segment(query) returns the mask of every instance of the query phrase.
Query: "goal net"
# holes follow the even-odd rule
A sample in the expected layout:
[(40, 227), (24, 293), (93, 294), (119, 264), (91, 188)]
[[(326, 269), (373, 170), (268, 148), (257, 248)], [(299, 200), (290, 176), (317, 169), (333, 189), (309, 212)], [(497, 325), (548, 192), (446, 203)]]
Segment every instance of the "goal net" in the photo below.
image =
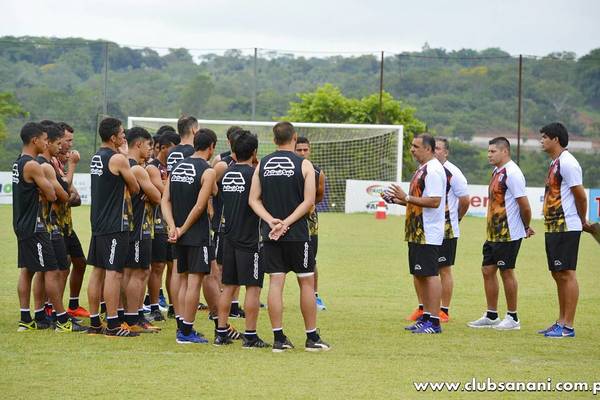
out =
[[(402, 170), (402, 147), (403, 127), (399, 125), (322, 124), (316, 123), (293, 123), (299, 136), (304, 136), (309, 138), (311, 151), (310, 160), (322, 169), (326, 177), (326, 187), (324, 199), (318, 206), (319, 211), (344, 212), (346, 179), (388, 181), (401, 182)], [(230, 126), (235, 125), (250, 131), (258, 136), (259, 142), (258, 154), (259, 158), (275, 151), (272, 128), (277, 122), (199, 120), (200, 127), (212, 129), (218, 135), (217, 153), (229, 150), (229, 144), (226, 139), (226, 131)], [(153, 133), (162, 125), (170, 125), (175, 129), (177, 122), (176, 118), (160, 118), (128, 117), (128, 127), (141, 126)]]

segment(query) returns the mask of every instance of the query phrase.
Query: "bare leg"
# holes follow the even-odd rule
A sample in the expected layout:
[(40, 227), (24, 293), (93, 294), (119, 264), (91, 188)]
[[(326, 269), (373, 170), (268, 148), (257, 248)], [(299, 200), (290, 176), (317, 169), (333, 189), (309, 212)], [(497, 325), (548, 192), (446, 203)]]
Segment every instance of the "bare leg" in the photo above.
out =
[[(20, 308), (25, 309), (30, 309), (30, 303), (32, 280), (35, 274), (26, 268), (20, 268), (17, 290), (19, 299)], [(36, 273), (42, 275), (44, 273)]]
[[(33, 290), (34, 306), (36, 310), (42, 309), (47, 299), (45, 288), (45, 281), (43, 272), (36, 272), (33, 276)], [(30, 282), (30, 290), (31, 288), (31, 280)]]
[(518, 285), (515, 274), (513, 269), (506, 269), (504, 270), (500, 270), (500, 273), (503, 283), (507, 306), (508, 311), (517, 311), (517, 303)]
[(557, 272), (551, 272), (552, 276), (555, 281), (557, 288), (558, 299), (559, 305), (559, 315), (557, 320), (560, 324), (564, 325), (565, 315), (565, 299), (564, 292), (562, 289), (561, 275)]
[(559, 272), (560, 288), (562, 292), (562, 296), (564, 299), (564, 314), (563, 321), (558, 321), (561, 323), (570, 327), (573, 327), (579, 294), (579, 288), (575, 270), (565, 270)]
[(223, 290), (219, 298), (218, 303), (218, 327), (226, 327), (228, 323), (228, 318), (230, 310), (230, 306), (232, 298), (236, 288), (240, 287), (233, 285), (224, 285)]
[(274, 274), (270, 274), (269, 290), (268, 295), (268, 310), (272, 328), (282, 328), (283, 310), (283, 291), (285, 283), (285, 279), (286, 275), (282, 273), (276, 273)]
[(438, 317), (440, 309), (441, 293), (441, 281), (439, 276), (430, 276), (422, 277), (418, 276), (416, 277), (419, 282), (420, 291), (423, 302), (424, 308), (424, 312), (428, 312), (431, 316)]
[(485, 296), (486, 294), (487, 309), (490, 310), (497, 311), (497, 307), (499, 291), (499, 285), (496, 272), (498, 268), (494, 265), (482, 266), (482, 271), (484, 282)]
[[(165, 284), (169, 304), (173, 305), (173, 296), (171, 292), (171, 283), (170, 285), (173, 268), (173, 264), (172, 260), (170, 263), (169, 261), (165, 264), (167, 265), (166, 282), (166, 286)], [(161, 283), (162, 281), (162, 276), (161, 278)]]
[(72, 266), (69, 283), (70, 289), (70, 297), (79, 297), (83, 282), (85, 272), (86, 268), (86, 261), (85, 257), (76, 257), (72, 259)]
[(172, 265), (170, 278), (169, 282), (170, 290), (169, 298), (173, 306), (176, 315), (181, 315), (183, 310), (179, 306), (179, 299), (180, 279), (180, 275), (177, 271), (177, 262), (178, 261), (174, 260)]
[(246, 331), (256, 330), (257, 326), (257, 321), (259, 313), (260, 305), (260, 296), (261, 288), (257, 286), (246, 286), (245, 300), (244, 305), (244, 309), (246, 314), (245, 319), (245, 327)]
[(104, 289), (104, 299), (106, 304), (107, 312), (107, 316), (112, 317), (117, 315), (117, 310), (119, 303), (121, 288), (121, 282), (123, 278), (123, 273), (115, 271), (107, 270), (105, 274)]
[(298, 282), (300, 289), (300, 304), (302, 315), (304, 320), (305, 328), (308, 331), (316, 329), (317, 313), (316, 303), (314, 297), (314, 277), (312, 274), (307, 276), (298, 277)]
[(439, 268), (442, 289), (441, 298), (441, 303), (442, 307), (447, 307), (449, 309), (453, 291), (453, 281), (452, 270), (450, 266), (445, 267)]
[(148, 281), (148, 290), (151, 304), (157, 304), (159, 301), (159, 296), (163, 273), (165, 268), (165, 263), (158, 262), (156, 263), (152, 263), (151, 266), (150, 273)]
[(65, 312), (63, 301), (61, 287), (62, 289), (63, 276), (62, 271), (55, 270), (45, 272), (45, 287), (46, 293), (52, 304), (54, 309), (57, 314), (61, 314)]
[(187, 282), (187, 287), (185, 293), (185, 311), (183, 317), (185, 322), (193, 322), (198, 308), (200, 290), (204, 276), (204, 274), (200, 273), (189, 273), (186, 280)]
[(92, 315), (98, 314), (103, 291), (103, 284), (105, 276), (105, 270), (100, 268), (94, 267), (91, 272), (87, 291), (88, 297), (89, 312)]

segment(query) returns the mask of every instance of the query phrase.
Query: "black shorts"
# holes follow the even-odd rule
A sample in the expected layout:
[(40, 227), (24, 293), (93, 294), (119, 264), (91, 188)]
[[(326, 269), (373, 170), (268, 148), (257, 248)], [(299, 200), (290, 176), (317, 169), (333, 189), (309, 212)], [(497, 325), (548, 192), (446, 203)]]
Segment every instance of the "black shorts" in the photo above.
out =
[(310, 248), (309, 241), (304, 242), (290, 241), (264, 241), (263, 246), (265, 272), (269, 274), (295, 272), (298, 276), (314, 274), (314, 265), (310, 265)]
[(263, 256), (257, 247), (256, 251), (247, 250), (234, 247), (227, 239), (223, 239), (223, 252), (224, 256), (223, 260), (222, 283), (226, 285), (251, 286), (257, 286), (262, 288), (264, 275), (263, 260)]
[(442, 267), (453, 266), (455, 262), (457, 243), (458, 238), (454, 238), (450, 239), (444, 239), (442, 244), (439, 250), (438, 267)]
[(25, 239), (18, 239), (18, 268), (25, 268), (31, 272), (43, 272), (57, 270), (58, 268), (58, 264), (50, 238), (49, 233), (37, 233)]
[(199, 273), (210, 274), (210, 266), (211, 258), (209, 254), (211, 250), (210, 246), (207, 242), (205, 245), (198, 246), (176, 245), (177, 265), (177, 273)]
[(55, 256), (57, 261), (58, 269), (63, 271), (69, 269), (70, 263), (68, 256), (67, 249), (64, 238), (61, 235), (60, 237), (52, 240), (51, 241)]
[(129, 243), (129, 248), (127, 261), (125, 265), (126, 268), (137, 269), (147, 269), (150, 267), (152, 252), (152, 239), (146, 239), (142, 240), (137, 240)]
[(547, 258), (548, 268), (550, 271), (555, 272), (566, 270), (576, 270), (578, 257), (578, 253), (581, 231), (571, 231), (567, 232), (545, 233), (545, 246)]
[(122, 272), (128, 259), (129, 243), (129, 232), (117, 232), (113, 233), (100, 235), (93, 235), (91, 239), (88, 255), (88, 264), (100, 268), (112, 271)]
[(309, 244), (310, 248), (309, 257), (310, 257), (309, 264), (310, 262), (312, 266), (313, 264), (313, 269), (316, 265), (317, 260), (318, 244), (318, 235), (312, 235), (314, 236), (310, 236), (310, 240)]
[(214, 258), (218, 264), (222, 265), (224, 261), (223, 258), (224, 236), (224, 234), (220, 232), (214, 232), (213, 238), (213, 242), (214, 248), (213, 250)]
[(86, 258), (80, 241), (75, 231), (72, 230), (70, 235), (65, 235), (64, 239), (67, 250), (68, 255), (72, 258)]
[(438, 267), (438, 262), (441, 245), (423, 244), (408, 242), (409, 271), (412, 275), (425, 277), (432, 276), (436, 276), (439, 274)]
[(494, 242), (486, 241), (483, 246), (482, 252), (483, 256), (482, 266), (487, 266), (492, 265), (496, 266), (500, 269), (511, 269), (515, 268), (517, 258), (522, 240), (521, 238), (510, 242)]
[(173, 252), (173, 244), (168, 242), (168, 235), (164, 234), (156, 234), (152, 242), (152, 254), (151, 261), (154, 263), (160, 263), (171, 262), (175, 258)]

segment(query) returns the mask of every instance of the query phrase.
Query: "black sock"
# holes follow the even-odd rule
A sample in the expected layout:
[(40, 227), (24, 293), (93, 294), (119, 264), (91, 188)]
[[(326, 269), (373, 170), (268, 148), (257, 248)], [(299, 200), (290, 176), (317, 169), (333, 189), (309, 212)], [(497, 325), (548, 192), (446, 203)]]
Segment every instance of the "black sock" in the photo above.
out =
[(41, 321), (45, 320), (46, 316), (44, 310), (44, 308), (42, 308), (38, 310), (35, 310), (35, 320), (37, 321)]
[(273, 329), (274, 341), (281, 342), (285, 342), (286, 337), (283, 332), (283, 329), (281, 328), (279, 329)]
[(176, 315), (177, 328), (180, 330), (182, 329), (182, 323), (183, 319), (180, 316)]
[(239, 301), (232, 301), (230, 307), (230, 314), (237, 314), (239, 311)]
[(314, 330), (308, 331), (306, 331), (306, 334), (307, 338), (315, 342), (319, 340), (319, 336), (315, 328)]
[(139, 309), (138, 310), (138, 320), (141, 321), (145, 319), (144, 312), (143, 308)]
[(419, 304), (418, 307), (419, 310), (423, 311), (424, 309), (424, 305), (423, 304)]
[(162, 286), (160, 289), (159, 287), (159, 295), (160, 297), (164, 297), (164, 294)]
[(440, 325), (440, 321), (439, 317), (430, 316), (430, 320), (433, 326), (438, 326)]
[(445, 314), (449, 316), (449, 307), (440, 307), (440, 310), (444, 312)]
[(121, 323), (124, 322), (125, 322), (125, 310), (123, 309), (118, 309), (117, 311), (117, 315)]
[(65, 312), (61, 313), (56, 315), (57, 322), (61, 324), (65, 324), (68, 320), (69, 319), (69, 315)]
[(30, 309), (20, 309), (21, 319), (22, 322), (26, 323), (30, 323), (32, 320), (30, 312)]
[(125, 321), (128, 325), (132, 326), (136, 324), (138, 319), (138, 314), (136, 313), (125, 313), (124, 316), (124, 323)]
[(90, 315), (90, 325), (93, 327), (100, 327), (101, 325), (99, 314), (93, 314), (95, 315)]
[(256, 330), (246, 330), (244, 334), (246, 341), (253, 341), (257, 339), (257, 337)]
[(119, 327), (120, 325), (119, 317), (117, 316), (107, 316), (106, 320), (108, 329), (114, 329)]
[(153, 313), (159, 310), (159, 304), (151, 304), (150, 307), (152, 313)]
[(52, 321), (57, 321), (57, 314), (55, 310), (53, 309), (51, 317)]
[(69, 305), (68, 307), (73, 310), (77, 309), (79, 306), (79, 297), (70, 297), (69, 301)]
[(494, 320), (498, 318), (498, 313), (497, 311), (487, 310), (486, 317), (492, 320)]
[(169, 305), (168, 310), (169, 313), (174, 313), (174, 307), (173, 305)]
[(225, 327), (217, 327), (216, 331), (218, 336), (222, 338), (225, 338), (227, 335), (228, 331), (228, 327), (227, 326)]
[(100, 305), (100, 313), (106, 313), (107, 311), (105, 302), (101, 302)]
[(150, 305), (150, 298), (149, 294), (146, 294), (144, 298), (144, 300), (143, 304), (147, 306)]
[(186, 322), (182, 320), (182, 324), (181, 331), (183, 335), (187, 336), (191, 334), (193, 326), (193, 322), (191, 323)]
[(518, 318), (516, 310), (515, 312), (509, 312), (511, 311), (507, 312), (508, 315), (512, 317), (515, 322), (518, 322)]

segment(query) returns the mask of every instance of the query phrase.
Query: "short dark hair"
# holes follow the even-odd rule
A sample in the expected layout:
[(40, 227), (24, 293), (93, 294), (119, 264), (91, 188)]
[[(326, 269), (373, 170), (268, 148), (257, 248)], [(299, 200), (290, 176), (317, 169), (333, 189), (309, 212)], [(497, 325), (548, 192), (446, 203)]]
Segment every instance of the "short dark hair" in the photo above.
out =
[(57, 124), (61, 130), (62, 129), (64, 132), (65, 130), (71, 133), (74, 133), (74, 128), (70, 126), (70, 125), (65, 122), (58, 122)]
[(540, 133), (544, 134), (551, 139), (558, 138), (559, 144), (564, 148), (568, 147), (569, 137), (568, 132), (566, 128), (562, 123), (558, 122), (554, 122), (544, 126), (540, 129)]
[(308, 144), (310, 147), (310, 142), (308, 138), (303, 136), (299, 136), (297, 140), (296, 144)]
[(252, 156), (253, 152), (258, 148), (258, 140), (257, 136), (246, 130), (241, 130), (234, 143), (232, 150), (236, 157), (238, 161), (245, 161), (249, 160)]
[(49, 120), (43, 120), (39, 122), (41, 123), (40, 124), (44, 126), (47, 126), (53, 125), (57, 124), (53, 121)]
[(227, 129), (226, 134), (227, 139), (230, 140), (231, 136), (235, 133), (243, 130), (241, 127), (233, 125)]
[(212, 144), (216, 145), (217, 139), (215, 132), (206, 128), (204, 128), (199, 130), (196, 134), (194, 138), (194, 149), (197, 151), (205, 150), (209, 148)]
[(424, 145), (429, 147), (432, 154), (435, 150), (435, 139), (432, 135), (425, 133), (424, 133), (419, 135), (415, 138), (420, 138), (422, 141)]
[(163, 135), (160, 135), (156, 134), (152, 136), (152, 140), (154, 144), (158, 144), (158, 142), (159, 138)]
[(131, 146), (137, 142), (143, 140), (152, 140), (152, 137), (147, 130), (141, 127), (137, 126), (132, 128), (128, 130), (126, 138), (128, 138), (127, 139), (128, 146)]
[(180, 117), (177, 123), (177, 132), (178, 132), (180, 136), (187, 136), (191, 134), (191, 130), (193, 126), (198, 124), (198, 120), (195, 117), (191, 116), (184, 116)]
[(294, 126), (290, 122), (284, 121), (282, 122), (278, 122), (273, 128), (274, 138), (276, 145), (281, 145), (289, 143), (292, 139), (295, 132)]
[(435, 137), (435, 140), (444, 143), (444, 146), (445, 150), (449, 151), (449, 142), (448, 138), (439, 136), (441, 137)]
[(506, 148), (510, 153), (510, 143), (506, 137), (498, 137), (491, 139), (488, 144), (491, 145), (496, 145), (497, 147)]
[(180, 143), (181, 139), (179, 135), (173, 131), (168, 131), (161, 134), (157, 140), (160, 147), (161, 146), (167, 146), (171, 144), (173, 145), (177, 145)]
[(56, 124), (51, 124), (53, 125), (49, 125), (45, 126), (48, 137), (48, 141), (50, 142), (54, 142), (59, 139), (63, 137), (64, 137), (64, 130), (59, 128), (60, 127)]
[(46, 132), (46, 128), (42, 125), (38, 123), (32, 122), (28, 122), (21, 128), (20, 135), (22, 141), (24, 145), (29, 144), (33, 138), (42, 136)]
[(118, 119), (110, 117), (107, 117), (100, 122), (99, 127), (99, 134), (103, 142), (109, 141), (111, 137), (118, 134), (120, 129), (123, 123)]
[(175, 128), (169, 125), (164, 125), (160, 127), (159, 127), (155, 134), (155, 136), (159, 136), (165, 133), (170, 131), (175, 132)]

